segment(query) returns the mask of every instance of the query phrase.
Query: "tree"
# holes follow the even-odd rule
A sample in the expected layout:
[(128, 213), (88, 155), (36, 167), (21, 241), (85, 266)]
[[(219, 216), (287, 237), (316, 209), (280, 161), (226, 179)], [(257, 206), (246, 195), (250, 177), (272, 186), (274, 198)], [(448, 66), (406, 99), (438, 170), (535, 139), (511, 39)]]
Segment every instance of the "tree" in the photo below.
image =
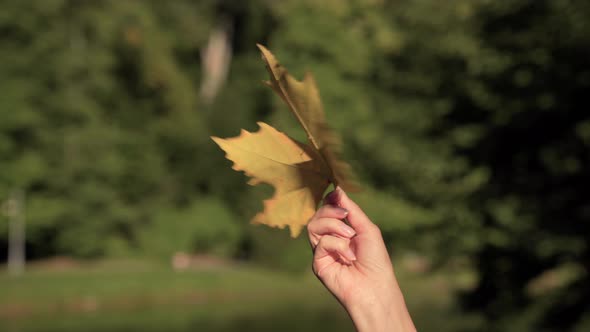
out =
[[(440, 266), (457, 256), (471, 258), (479, 280), (475, 289), (463, 297), (465, 308), (481, 311), (488, 318), (490, 330), (548, 329), (571, 330), (588, 320), (588, 219), (587, 196), (590, 126), (584, 95), (590, 83), (587, 65), (589, 4), (572, 1), (386, 1), (364, 0), (328, 1), (297, 0), (275, 1), (79, 1), (54, 0), (40, 2), (6, 2), (0, 14), (0, 168), (0, 200), (16, 187), (26, 190), (30, 254), (41, 256), (59, 253), (94, 256), (133, 251), (167, 255), (177, 242), (154, 238), (165, 232), (182, 232), (182, 249), (234, 253), (257, 261), (293, 269), (307, 268), (308, 254), (304, 238), (291, 242), (264, 228), (244, 227), (269, 192), (246, 186), (245, 176), (229, 171), (229, 164), (208, 138), (211, 133), (221, 137), (237, 135), (239, 128), (256, 129), (256, 121), (267, 121), (295, 138), (305, 139), (293, 118), (259, 81), (266, 77), (255, 43), (266, 44), (298, 78), (310, 69), (317, 79), (329, 121), (343, 135), (346, 156), (362, 178), (365, 191), (354, 197), (381, 227), (388, 243), (429, 254)], [(232, 61), (226, 85), (211, 103), (201, 103), (197, 96), (200, 86), (200, 52), (220, 19), (232, 25)], [(558, 275), (556, 286), (538, 288), (546, 276)], [(213, 245), (212, 238), (231, 247)]]
[[(587, 264), (590, 253), (587, 242), (590, 233), (587, 203), (588, 192), (589, 142), (588, 138), (590, 119), (585, 95), (590, 83), (587, 60), (590, 54), (588, 29), (584, 22), (590, 11), (590, 5), (580, 2), (516, 1), (509, 4), (494, 3), (482, 7), (479, 35), (484, 46), (494, 50), (506, 63), (501, 69), (491, 75), (482, 75), (480, 82), (486, 97), (467, 97), (450, 119), (454, 122), (485, 126), (485, 130), (475, 145), (465, 151), (474, 165), (486, 165), (491, 179), (472, 202), (473, 206), (480, 206), (484, 217), (481, 239), (483, 246), (476, 251), (477, 267), (481, 277), (479, 285), (466, 301), (467, 307), (482, 309), (494, 324), (492, 329), (504, 328), (517, 322), (531, 320), (539, 328), (563, 331), (573, 328), (590, 310), (586, 299), (590, 296)], [(548, 287), (536, 296), (531, 291), (531, 284), (550, 272), (562, 271), (566, 274), (554, 289)], [(527, 309), (538, 314), (521, 315)]]
[[(588, 174), (588, 117), (583, 96), (588, 87), (588, 27), (583, 23), (590, 7), (580, 2), (522, 1), (507, 3), (463, 2), (387, 2), (355, 1), (320, 4), (296, 0), (275, 8), (280, 23), (271, 40), (271, 46), (291, 69), (302, 63), (316, 73), (329, 118), (344, 135), (352, 160), (356, 159), (369, 189), (359, 200), (384, 230), (387, 237), (398, 245), (406, 238), (423, 250), (428, 248), (443, 261), (453, 256), (464, 254), (473, 257), (480, 279), (477, 287), (466, 298), (465, 307), (482, 311), (489, 320), (490, 330), (535, 326), (558, 330), (571, 329), (587, 315), (588, 215), (586, 205)], [(531, 290), (546, 274), (555, 272), (562, 276), (555, 289), (549, 289), (540, 295)], [(285, 114), (276, 113), (276, 122), (290, 123)]]
[(64, 253), (87, 256), (129, 251), (138, 247), (137, 234), (140, 229), (149, 226), (157, 210), (187, 206), (205, 192), (209, 179), (207, 164), (202, 162), (202, 154), (210, 150), (204, 113), (199, 111), (195, 92), (198, 88), (199, 48), (206, 40), (213, 9), (209, 2), (176, 1), (167, 5), (160, 2), (78, 1), (9, 2), (0, 15), (3, 51), (0, 67), (3, 95), (0, 117), (0, 152), (3, 157), (0, 179), (0, 196), (15, 187), (28, 191), (29, 232), (32, 256)]

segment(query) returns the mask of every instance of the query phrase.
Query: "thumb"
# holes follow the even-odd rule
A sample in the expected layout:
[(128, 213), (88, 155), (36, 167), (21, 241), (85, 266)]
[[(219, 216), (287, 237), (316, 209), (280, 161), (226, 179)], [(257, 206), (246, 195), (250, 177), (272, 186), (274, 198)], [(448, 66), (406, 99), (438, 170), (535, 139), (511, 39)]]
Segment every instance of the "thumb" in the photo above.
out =
[(327, 195), (325, 199), (325, 203), (337, 206), (348, 210), (349, 214), (347, 215), (347, 219), (351, 226), (359, 233), (367, 231), (375, 226), (368, 217), (356, 203), (350, 199), (346, 193), (340, 187), (336, 187), (334, 191)]

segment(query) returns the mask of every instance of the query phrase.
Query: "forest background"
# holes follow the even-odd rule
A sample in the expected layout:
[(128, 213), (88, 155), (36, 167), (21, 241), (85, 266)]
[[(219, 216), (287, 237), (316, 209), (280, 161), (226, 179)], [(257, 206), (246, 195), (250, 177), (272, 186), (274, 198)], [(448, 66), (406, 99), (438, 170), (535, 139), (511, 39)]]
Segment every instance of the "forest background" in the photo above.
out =
[[(297, 78), (307, 70), (315, 74), (329, 122), (343, 137), (345, 157), (359, 175), (364, 191), (353, 196), (380, 227), (394, 255), (418, 255), (429, 263), (424, 273), (467, 267), (474, 274), (473, 286), (454, 295), (461, 310), (482, 314), (488, 330), (580, 330), (590, 325), (590, 110), (587, 100), (590, 84), (590, 2), (569, 0), (455, 1), (410, 0), (160, 1), (4, 0), (0, 2), (0, 201), (7, 203), (15, 192), (23, 193), (26, 210), (26, 251), (29, 262), (62, 255), (86, 261), (119, 257), (167, 261), (177, 252), (216, 257), (293, 273), (309, 273), (309, 250), (305, 239), (290, 240), (288, 232), (247, 224), (272, 189), (247, 186), (245, 175), (236, 172), (208, 136), (236, 136), (241, 128), (254, 131), (262, 120), (301, 140), (305, 136), (283, 104), (261, 82), (267, 75), (255, 43), (267, 45)], [(8, 212), (0, 218), (0, 260), (8, 256)]]

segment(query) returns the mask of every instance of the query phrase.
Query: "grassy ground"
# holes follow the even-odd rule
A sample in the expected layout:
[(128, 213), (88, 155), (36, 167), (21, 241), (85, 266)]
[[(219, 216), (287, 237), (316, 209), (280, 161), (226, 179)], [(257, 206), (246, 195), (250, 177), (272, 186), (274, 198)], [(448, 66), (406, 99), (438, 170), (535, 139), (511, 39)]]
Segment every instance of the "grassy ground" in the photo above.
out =
[[(352, 325), (343, 310), (310, 273), (301, 275), (284, 273), (239, 265), (199, 268), (178, 272), (161, 264), (137, 261), (108, 261), (89, 264), (71, 263), (50, 266), (44, 265), (30, 268), (24, 276), (16, 278), (0, 272), (0, 331), (136, 331), (283, 331), (353, 331)], [(414, 320), (421, 331), (453, 331), (478, 324), (477, 319), (460, 315), (455, 309), (451, 293), (460, 279), (442, 275), (429, 276), (400, 272), (398, 274)]]

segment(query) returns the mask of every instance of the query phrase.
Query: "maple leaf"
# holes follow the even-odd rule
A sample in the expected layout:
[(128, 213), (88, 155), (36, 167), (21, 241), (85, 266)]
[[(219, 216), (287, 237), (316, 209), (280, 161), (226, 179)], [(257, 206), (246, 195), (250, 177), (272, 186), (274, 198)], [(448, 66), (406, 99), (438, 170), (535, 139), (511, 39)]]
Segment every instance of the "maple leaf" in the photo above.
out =
[(270, 87), (283, 99), (304, 129), (311, 144), (318, 152), (330, 170), (330, 181), (348, 191), (358, 191), (357, 183), (352, 180), (353, 176), (349, 165), (340, 159), (340, 149), (341, 143), (337, 134), (327, 125), (318, 89), (312, 74), (307, 71), (302, 82), (292, 77), (288, 72), (264, 46), (257, 44), (262, 54), (263, 59), (266, 63), (266, 67), (270, 75), (270, 80), (264, 83)]
[(270, 75), (270, 80), (266, 82), (287, 104), (307, 134), (310, 144), (304, 144), (293, 139), (269, 125), (258, 121), (260, 131), (253, 133), (243, 130), (239, 136), (226, 139), (211, 137), (226, 153), (226, 157), (234, 162), (233, 169), (243, 172), (251, 178), (248, 184), (255, 185), (262, 182), (272, 185), (275, 189), (273, 197), (264, 201), (264, 211), (255, 216), (251, 222), (282, 228), (289, 225), (292, 238), (298, 236), (313, 214), (329, 184), (340, 185), (344, 190), (353, 191), (357, 189), (355, 182), (351, 180), (351, 167), (339, 158), (340, 144), (338, 137), (327, 124), (316, 84), (311, 74), (306, 74), (303, 81), (297, 81), (280, 65), (269, 51), (261, 45), (257, 45), (261, 51)]
[(275, 192), (272, 198), (264, 201), (264, 212), (257, 214), (252, 221), (276, 227), (283, 228), (289, 224), (292, 237), (296, 237), (313, 214), (325, 191), (329, 185), (329, 172), (319, 160), (316, 152), (308, 146), (292, 139), (283, 133), (264, 123), (258, 122), (260, 130), (254, 134), (243, 130), (239, 136), (226, 139), (211, 137), (226, 153), (226, 157), (234, 162), (233, 169), (240, 171), (251, 177), (249, 184), (254, 185), (263, 182), (275, 186)]

